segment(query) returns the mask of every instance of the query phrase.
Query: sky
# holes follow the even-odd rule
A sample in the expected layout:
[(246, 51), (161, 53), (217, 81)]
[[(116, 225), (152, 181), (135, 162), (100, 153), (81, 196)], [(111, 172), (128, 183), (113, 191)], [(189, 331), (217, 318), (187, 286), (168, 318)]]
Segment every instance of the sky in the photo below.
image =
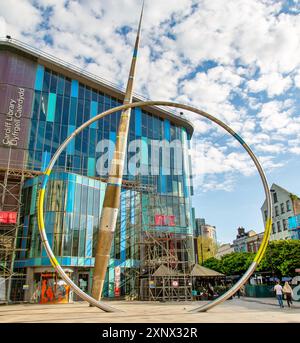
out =
[[(256, 154), (266, 173), (270, 185), (274, 182), (300, 196), (300, 112), (300, 0), (294, 0), (146, 0), (138, 62), (135, 92), (153, 100), (170, 100), (188, 104), (208, 112), (228, 124), (246, 141)], [(126, 85), (141, 5), (141, 0), (38, 0), (0, 1), (0, 36), (9, 35), (106, 79), (122, 87)], [(204, 217), (208, 223), (217, 227), (218, 241), (223, 243), (233, 241), (239, 226), (259, 232), (264, 230), (260, 208), (264, 200), (263, 188), (253, 164), (241, 146), (220, 128), (208, 121), (190, 113), (184, 113), (193, 123), (195, 128), (193, 139), (193, 166), (195, 195), (193, 201), (197, 217)]]

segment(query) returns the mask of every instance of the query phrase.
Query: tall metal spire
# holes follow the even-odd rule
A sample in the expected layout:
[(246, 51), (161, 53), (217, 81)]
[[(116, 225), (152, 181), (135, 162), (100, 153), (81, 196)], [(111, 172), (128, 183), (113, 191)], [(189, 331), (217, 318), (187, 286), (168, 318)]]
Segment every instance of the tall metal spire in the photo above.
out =
[[(131, 113), (131, 108), (121, 112), (120, 122), (118, 130), (114, 154), (108, 177), (108, 181), (103, 204), (98, 233), (92, 289), (92, 297), (100, 301), (107, 269), (109, 261), (112, 242), (116, 225), (117, 218), (119, 210), (121, 189), (124, 164), (126, 153), (128, 133)], [(134, 81), (136, 65), (141, 29), (144, 6), (144, 0), (143, 2), (133, 54), (123, 105), (124, 104), (132, 103)]]

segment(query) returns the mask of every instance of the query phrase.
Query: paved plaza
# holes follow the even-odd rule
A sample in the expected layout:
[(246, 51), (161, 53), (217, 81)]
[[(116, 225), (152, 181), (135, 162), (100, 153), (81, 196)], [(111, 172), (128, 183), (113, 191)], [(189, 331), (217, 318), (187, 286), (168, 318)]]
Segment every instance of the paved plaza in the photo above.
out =
[(292, 309), (287, 307), (280, 309), (277, 305), (276, 299), (264, 299), (243, 298), (230, 300), (206, 313), (188, 313), (189, 310), (206, 302), (176, 302), (172, 303), (115, 301), (107, 303), (123, 311), (118, 313), (105, 313), (98, 309), (93, 307), (89, 307), (87, 303), (81, 302), (70, 304), (45, 305), (33, 304), (5, 305), (0, 306), (0, 323), (41, 323), (45, 322), (62, 323), (169, 323), (205, 323), (209, 322), (220, 323), (243, 323), (247, 322), (258, 323), (300, 323), (300, 302), (296, 303)]

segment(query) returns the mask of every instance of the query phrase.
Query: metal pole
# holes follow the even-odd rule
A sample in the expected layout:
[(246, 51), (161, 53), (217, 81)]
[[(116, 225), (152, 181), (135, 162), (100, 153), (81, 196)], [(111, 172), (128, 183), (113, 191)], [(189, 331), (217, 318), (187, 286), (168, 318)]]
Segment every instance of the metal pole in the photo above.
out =
[[(105, 193), (98, 234), (92, 287), (92, 297), (97, 300), (101, 299), (102, 292), (104, 284), (107, 267), (109, 263), (112, 242), (114, 235), (119, 209), (120, 197), (123, 173), (124, 164), (126, 153), (128, 133), (131, 113), (131, 107), (122, 111), (117, 136), (115, 149), (108, 177), (108, 181)], [(137, 56), (138, 51), (144, 4), (143, 2), (135, 44), (125, 96), (123, 104), (125, 105), (132, 102), (133, 88)]]

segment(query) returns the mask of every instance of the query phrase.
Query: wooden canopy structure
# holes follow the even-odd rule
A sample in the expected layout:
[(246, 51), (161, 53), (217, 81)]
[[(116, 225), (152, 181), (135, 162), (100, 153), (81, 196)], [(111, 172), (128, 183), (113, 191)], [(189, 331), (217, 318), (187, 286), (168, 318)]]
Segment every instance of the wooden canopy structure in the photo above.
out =
[(200, 265), (196, 263), (192, 269), (191, 274), (192, 277), (224, 277), (225, 275), (223, 274), (208, 268)]

